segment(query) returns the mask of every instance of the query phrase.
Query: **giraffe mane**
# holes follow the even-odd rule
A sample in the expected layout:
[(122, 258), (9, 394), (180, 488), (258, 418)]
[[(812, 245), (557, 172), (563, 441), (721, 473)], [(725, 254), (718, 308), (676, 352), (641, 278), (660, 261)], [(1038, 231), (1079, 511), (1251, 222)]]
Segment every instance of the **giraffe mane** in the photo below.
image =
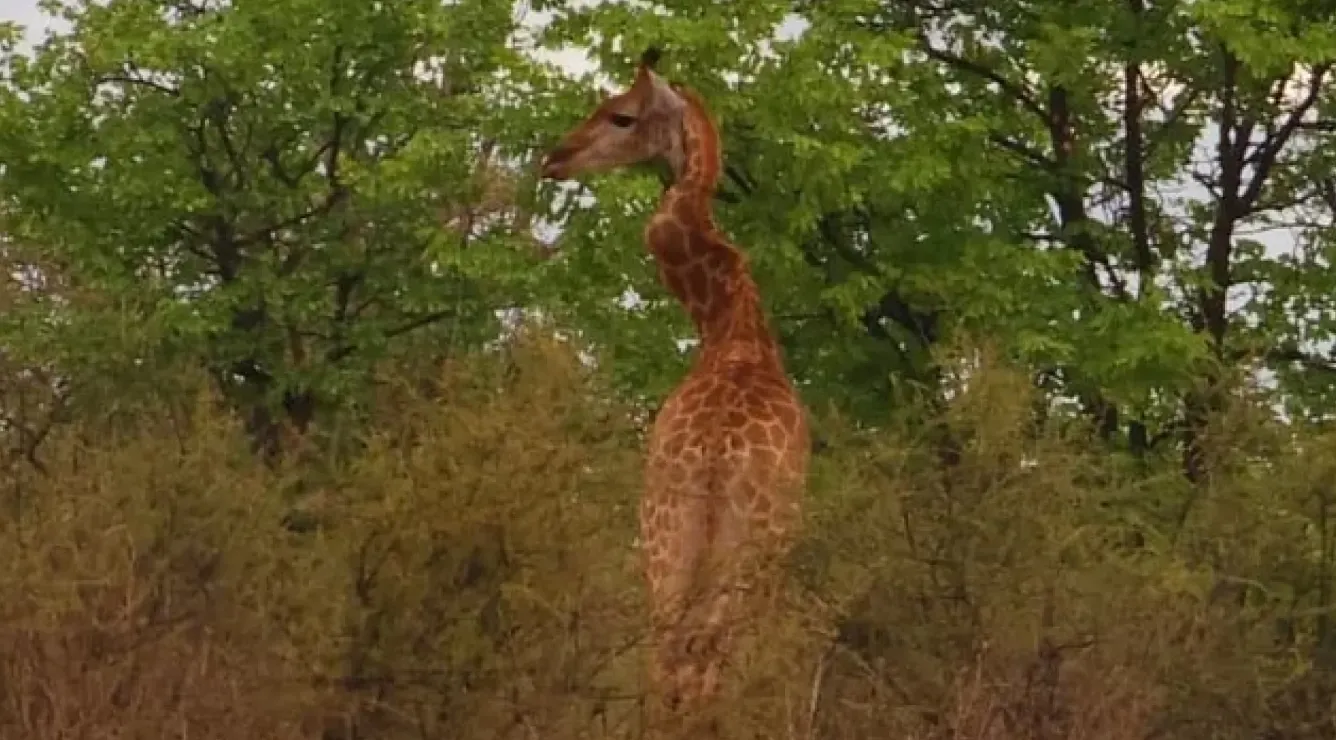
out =
[[(669, 83), (671, 88), (685, 101), (691, 114), (684, 121), (684, 126), (688, 127), (687, 134), (695, 134), (701, 138), (700, 145), (706, 148), (707, 154), (701, 157), (700, 162), (706, 171), (696, 173), (696, 180), (707, 185), (706, 189), (712, 198), (722, 172), (722, 137), (709, 107), (702, 96), (693, 88), (681, 82), (674, 81)], [(710, 207), (707, 199), (706, 208)]]

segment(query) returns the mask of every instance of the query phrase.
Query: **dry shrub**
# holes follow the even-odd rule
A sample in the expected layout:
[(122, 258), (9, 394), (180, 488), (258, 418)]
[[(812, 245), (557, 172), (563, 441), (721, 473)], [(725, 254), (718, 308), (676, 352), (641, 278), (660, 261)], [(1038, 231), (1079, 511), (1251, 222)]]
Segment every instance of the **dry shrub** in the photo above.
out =
[(276, 525), (280, 511), (269, 480), (250, 460), (237, 429), (203, 402), (187, 422), (176, 424), (162, 408), (146, 412), (136, 433), (106, 435), (84, 444), (76, 433), (63, 435), (45, 450), (51, 477), (14, 477), (5, 486), (19, 509), (0, 521), (0, 559), (7, 563), (0, 590), (0, 736), (29, 738), (296, 737), (309, 693), (303, 689), (305, 638), (273, 629), (318, 603), (319, 554), (295, 546)]
[(468, 360), (447, 368), (435, 402), (423, 402), (414, 383), (390, 388), (384, 405), (401, 410), (393, 429), (370, 437), (368, 448), (328, 497), (325, 517), (335, 522), (324, 535), (352, 566), (346, 674), (365, 707), (365, 725), (414, 737), (467, 738), (505, 735), (579, 737), (595, 726), (611, 731), (632, 719), (641, 640), (639, 579), (633, 555), (635, 504), (639, 491), (636, 435), (626, 410), (603, 399), (572, 352), (556, 342), (524, 338), (496, 357)]
[(1122, 529), (1104, 510), (1131, 485), (1094, 454), (1080, 431), (1037, 430), (1032, 423), (1033, 396), (1027, 379), (984, 354), (974, 356), (971, 371), (957, 382), (951, 406), (935, 425), (913, 438), (894, 432), (850, 436), (818, 472), (806, 580), (841, 616), (821, 695), (817, 734), (822, 737), (892, 737), (984, 740), (1149, 737), (1166, 697), (1161, 679), (1175, 672), (1174, 653), (1182, 631), (1198, 618), (1206, 583), (1172, 555), (1125, 549)]
[(1198, 680), (1179, 684), (1172, 721), (1183, 733), (1272, 740), (1303, 740), (1336, 737), (1336, 529), (1332, 525), (1336, 508), (1336, 434), (1307, 432), (1277, 423), (1263, 396), (1246, 388), (1212, 423), (1207, 435), (1214, 473), (1207, 485), (1182, 496), (1180, 548), (1189, 557), (1211, 571), (1213, 586), (1208, 603), (1218, 629), (1205, 637), (1185, 663)]
[[(9, 563), (0, 590), (0, 737), (179, 738), (495, 737), (536, 728), (570, 737), (632, 721), (639, 670), (640, 582), (632, 566), (637, 437), (625, 410), (605, 401), (569, 349), (550, 342), (522, 340), (492, 356), (471, 359), (444, 371), (435, 400), (423, 400), (414, 383), (387, 384), (381, 420), (355, 456), (319, 470), (269, 471), (250, 456), (241, 430), (207, 396), (188, 409), (165, 404), (105, 423), (67, 430), (44, 451), (50, 475), (14, 478), (5, 487), (21, 491), (22, 508), (0, 522), (0, 555)], [(283, 492), (315, 479), (325, 486), (302, 502), (321, 526), (305, 534), (279, 526), (290, 513)]]
[[(0, 482), (10, 510), (0, 518), (0, 557), (15, 564), (0, 579), (0, 738), (434, 738), (640, 738), (645, 608), (634, 545), (643, 412), (618, 403), (569, 346), (528, 333), (491, 353), (455, 360), (429, 378), (388, 374), (354, 443), (308, 451), (277, 472), (254, 461), (236, 424), (203, 392), (193, 404), (161, 403), (59, 431), (43, 452), (49, 476), (25, 473)], [(1240, 411), (1223, 416), (1211, 434), (1219, 476), (1200, 491), (1115, 461), (1077, 429), (1036, 428), (1029, 381), (984, 353), (973, 356), (948, 409), (928, 426), (851, 431), (828, 419), (830, 450), (815, 459), (805, 532), (790, 564), (788, 588), (743, 641), (722, 708), (729, 737), (1020, 740), (1244, 738), (1274, 740), (1331, 737), (1331, 685), (1321, 661), (1333, 538), (1321, 533), (1334, 471), (1330, 437), (1294, 442)], [(300, 491), (304, 526), (294, 532), (291, 492)]]

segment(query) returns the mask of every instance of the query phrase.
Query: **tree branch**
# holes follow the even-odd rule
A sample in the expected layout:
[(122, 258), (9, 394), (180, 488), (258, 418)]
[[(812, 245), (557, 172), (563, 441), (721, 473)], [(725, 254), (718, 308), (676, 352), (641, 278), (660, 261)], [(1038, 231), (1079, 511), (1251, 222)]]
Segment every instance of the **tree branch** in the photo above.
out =
[[(1323, 64), (1313, 69), (1305, 96), (1290, 112), (1281, 126), (1269, 134), (1248, 159), (1254, 164), (1254, 174), (1241, 197), (1241, 204), (1244, 209), (1250, 209), (1257, 201), (1280, 154), (1298, 128), (1304, 117), (1317, 101), (1323, 88), (1326, 74), (1331, 68), (1331, 64)], [(1282, 90), (1286, 85), (1282, 82), (1279, 86)]]
[(955, 54), (949, 51), (933, 46), (925, 34), (920, 33), (918, 40), (920, 48), (926, 55), (935, 60), (983, 78), (997, 85), (1001, 90), (1019, 103), (1022, 107), (1045, 121), (1049, 119), (1049, 112), (1038, 102), (1034, 93), (1023, 86), (1023, 83), (1014, 82), (1005, 77), (1001, 73), (978, 62)]

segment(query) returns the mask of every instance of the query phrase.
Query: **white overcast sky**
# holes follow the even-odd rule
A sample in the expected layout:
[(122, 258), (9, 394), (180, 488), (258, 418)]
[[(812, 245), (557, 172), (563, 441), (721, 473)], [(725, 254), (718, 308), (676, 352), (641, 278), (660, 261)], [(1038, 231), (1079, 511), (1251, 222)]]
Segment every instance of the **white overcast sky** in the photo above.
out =
[(37, 8), (37, 0), (0, 0), (0, 19), (19, 23), (27, 29), (29, 43), (40, 41), (51, 20)]
[[(38, 0), (0, 0), (0, 21), (10, 21), (20, 23), (26, 30), (26, 47), (30, 49), (32, 45), (41, 41), (47, 31), (53, 28), (62, 30), (68, 27), (64, 22), (45, 15), (38, 7)], [(543, 53), (542, 56), (576, 73), (587, 70), (591, 67), (583, 53), (578, 50), (564, 50), (559, 52)], [(520, 6), (526, 22), (531, 23), (541, 23), (546, 15), (522, 9), (527, 4), (521, 0)]]

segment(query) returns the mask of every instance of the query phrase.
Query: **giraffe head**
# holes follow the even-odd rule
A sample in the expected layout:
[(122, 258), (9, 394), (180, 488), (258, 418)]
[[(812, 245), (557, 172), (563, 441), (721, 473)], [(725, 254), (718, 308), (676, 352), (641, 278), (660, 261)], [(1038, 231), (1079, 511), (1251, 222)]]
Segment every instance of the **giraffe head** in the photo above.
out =
[(653, 69), (660, 56), (658, 49), (651, 47), (645, 51), (637, 67), (633, 83), (625, 92), (605, 97), (588, 117), (565, 135), (542, 160), (541, 177), (553, 179), (573, 179), (583, 174), (606, 171), (663, 158), (677, 169), (683, 165), (682, 124), (687, 104), (683, 97)]

